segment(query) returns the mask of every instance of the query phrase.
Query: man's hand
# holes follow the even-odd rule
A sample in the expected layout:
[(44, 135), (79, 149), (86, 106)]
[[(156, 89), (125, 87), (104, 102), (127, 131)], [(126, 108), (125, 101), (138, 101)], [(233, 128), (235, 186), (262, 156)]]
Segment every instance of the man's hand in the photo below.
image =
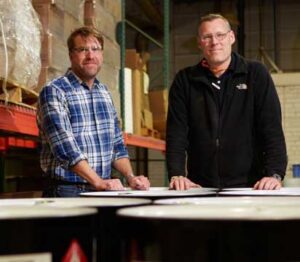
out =
[(185, 177), (181, 176), (173, 176), (171, 179), (169, 186), (170, 189), (179, 190), (186, 190), (192, 188), (197, 188), (201, 187), (201, 186), (192, 182), (192, 181)]
[(125, 190), (120, 180), (118, 179), (105, 179), (107, 180), (102, 179), (95, 185), (95, 189), (99, 191), (121, 191)]
[(282, 182), (277, 179), (273, 177), (263, 177), (262, 179), (256, 182), (253, 188), (256, 190), (277, 190), (281, 188), (282, 186)]
[(127, 177), (127, 181), (129, 185), (132, 189), (141, 190), (149, 190), (150, 184), (150, 183), (147, 177), (140, 175), (142, 176), (137, 176), (131, 175)]

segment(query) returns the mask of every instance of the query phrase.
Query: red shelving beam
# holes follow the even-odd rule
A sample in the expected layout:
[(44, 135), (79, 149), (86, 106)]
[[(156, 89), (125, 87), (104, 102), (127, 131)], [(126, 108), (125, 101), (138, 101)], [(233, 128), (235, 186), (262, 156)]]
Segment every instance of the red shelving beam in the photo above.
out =
[(25, 139), (14, 137), (8, 136), (10, 137), (0, 137), (0, 151), (5, 151), (12, 147), (17, 148), (28, 148), (33, 149), (37, 147), (37, 142), (29, 139)]
[(38, 137), (38, 128), (36, 122), (36, 110), (21, 106), (17, 105), (9, 104), (6, 105), (2, 102), (0, 102), (0, 131), (11, 132), (31, 136)]
[[(2, 102), (0, 102), (0, 129), (2, 133), (9, 132), (10, 134), (13, 133), (24, 135), (33, 136), (35, 139), (38, 135), (38, 128), (36, 122), (36, 110), (34, 109), (23, 107), (18, 105), (10, 104), (6, 105)], [(146, 137), (132, 134), (124, 133), (124, 140), (126, 145), (128, 145), (147, 148), (161, 151), (165, 151), (165, 141), (158, 139), (150, 137)], [(14, 140), (11, 136), (9, 140), (2, 141), (2, 147), (5, 145), (20, 146), (23, 144), (25, 145), (32, 144), (28, 142), (29, 140), (20, 141), (23, 139)]]
[(130, 145), (140, 147), (162, 151), (164, 152), (165, 150), (165, 141), (158, 139), (150, 137), (146, 137), (132, 134), (124, 133), (124, 141), (126, 145)]

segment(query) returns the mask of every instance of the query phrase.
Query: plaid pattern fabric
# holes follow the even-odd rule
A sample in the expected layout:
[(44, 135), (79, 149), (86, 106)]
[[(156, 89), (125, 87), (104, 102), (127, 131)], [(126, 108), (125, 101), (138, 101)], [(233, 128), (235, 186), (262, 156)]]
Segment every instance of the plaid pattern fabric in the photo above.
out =
[(37, 115), (37, 121), (40, 132), (41, 146), (41, 155), (40, 159), (42, 170), (53, 178), (73, 182), (85, 182), (78, 176), (69, 170), (70, 167), (80, 161), (85, 159), (101, 178), (106, 179), (110, 177), (112, 161), (124, 157), (128, 157), (128, 153), (123, 141), (122, 133), (118, 126), (117, 115), (109, 92), (106, 86), (95, 80), (93, 88), (89, 89), (84, 83), (81, 83), (72, 71), (68, 71), (65, 76), (55, 79), (43, 88), (39, 96)]

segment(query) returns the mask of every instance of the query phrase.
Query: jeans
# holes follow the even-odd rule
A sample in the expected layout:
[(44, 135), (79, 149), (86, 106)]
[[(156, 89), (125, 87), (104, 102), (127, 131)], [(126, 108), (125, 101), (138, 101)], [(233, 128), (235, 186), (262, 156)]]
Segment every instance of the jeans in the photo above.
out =
[(92, 191), (91, 187), (88, 185), (81, 185), (83, 184), (77, 185), (52, 185), (54, 184), (50, 185), (43, 191), (43, 197), (79, 197), (80, 195), (80, 193)]

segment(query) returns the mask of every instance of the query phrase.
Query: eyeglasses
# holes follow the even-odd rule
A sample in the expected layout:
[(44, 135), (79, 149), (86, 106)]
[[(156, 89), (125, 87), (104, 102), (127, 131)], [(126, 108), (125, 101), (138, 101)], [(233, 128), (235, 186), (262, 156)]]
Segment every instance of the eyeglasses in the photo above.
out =
[(87, 54), (89, 52), (96, 53), (101, 51), (102, 49), (102, 47), (101, 46), (98, 46), (94, 47), (83, 47), (73, 48), (73, 50), (80, 54)]
[(213, 39), (214, 38), (218, 40), (219, 41), (221, 41), (225, 39), (227, 35), (231, 30), (228, 31), (224, 33), (222, 33), (218, 32), (220, 33), (206, 35), (200, 36), (200, 40), (206, 43), (210, 43)]

